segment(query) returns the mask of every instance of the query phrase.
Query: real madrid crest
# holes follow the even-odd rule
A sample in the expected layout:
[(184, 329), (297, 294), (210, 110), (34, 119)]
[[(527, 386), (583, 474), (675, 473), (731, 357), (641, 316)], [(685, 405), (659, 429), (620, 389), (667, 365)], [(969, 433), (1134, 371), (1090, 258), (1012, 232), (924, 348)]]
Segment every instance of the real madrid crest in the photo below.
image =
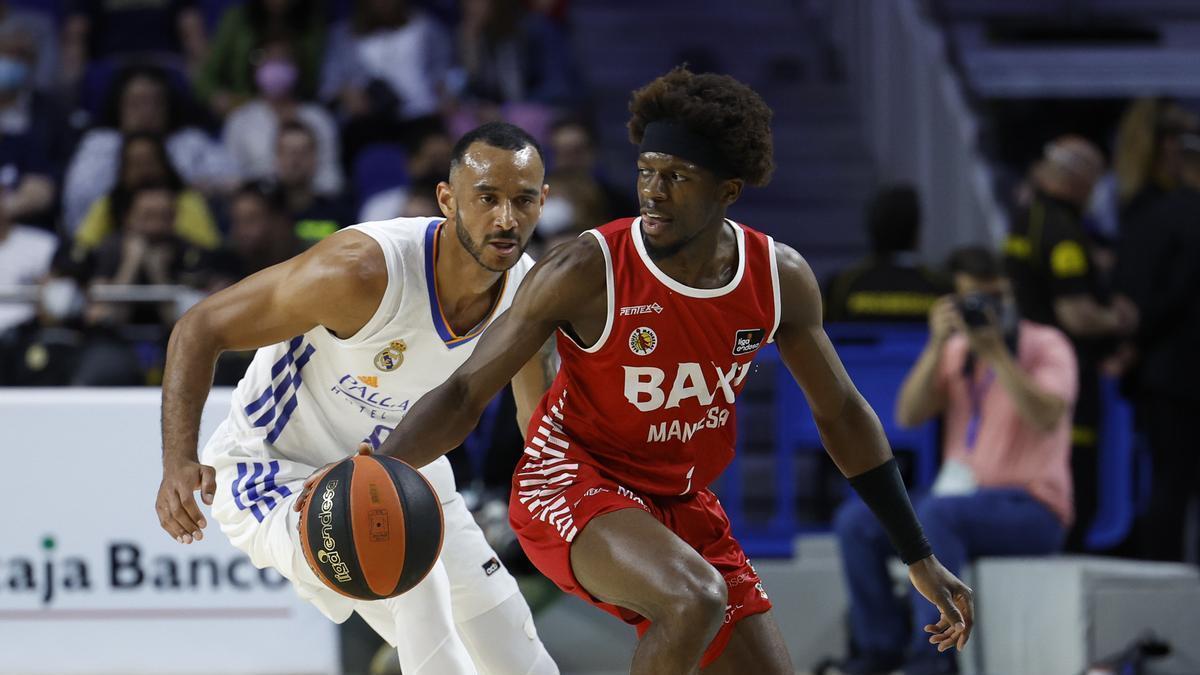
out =
[(632, 352), (640, 356), (644, 356), (649, 354), (654, 351), (657, 346), (657, 335), (650, 327), (639, 327), (632, 332), (629, 339), (629, 346)]
[(374, 360), (375, 366), (380, 370), (386, 372), (394, 371), (402, 365), (404, 358), (404, 353), (407, 347), (403, 340), (395, 340), (377, 354)]

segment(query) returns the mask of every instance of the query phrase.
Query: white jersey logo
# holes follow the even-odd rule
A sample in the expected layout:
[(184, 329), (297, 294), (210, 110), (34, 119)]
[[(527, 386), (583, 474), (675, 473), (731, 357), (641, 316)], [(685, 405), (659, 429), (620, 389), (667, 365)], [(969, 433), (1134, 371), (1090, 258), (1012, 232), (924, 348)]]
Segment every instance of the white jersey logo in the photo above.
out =
[(718, 392), (723, 392), (726, 402), (731, 405), (735, 403), (734, 389), (742, 382), (748, 373), (751, 364), (732, 363), (727, 371), (714, 364), (716, 380), (713, 387), (710, 387), (700, 363), (679, 363), (672, 385), (667, 392), (662, 387), (667, 375), (661, 368), (649, 367), (623, 366), (625, 374), (624, 392), (628, 402), (642, 412), (650, 412), (664, 407), (668, 409), (679, 407), (682, 402), (695, 397), (700, 405), (710, 405)]
[(648, 305), (632, 306), (621, 307), (619, 313), (622, 316), (627, 316), (653, 313), (658, 314), (662, 313), (664, 308), (656, 302)]

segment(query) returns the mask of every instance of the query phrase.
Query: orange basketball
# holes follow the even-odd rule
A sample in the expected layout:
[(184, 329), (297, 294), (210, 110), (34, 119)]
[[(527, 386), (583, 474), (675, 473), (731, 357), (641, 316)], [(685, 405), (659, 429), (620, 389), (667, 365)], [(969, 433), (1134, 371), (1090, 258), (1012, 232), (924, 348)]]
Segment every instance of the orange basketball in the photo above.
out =
[(411, 589), (427, 575), (439, 555), (443, 538), (443, 516), (438, 496), (422, 474), (404, 462), (388, 456), (356, 455), (340, 462), (324, 472), (309, 493), (301, 513), (300, 538), (305, 557), (311, 569), (328, 587), (348, 597), (370, 600), (392, 597)]

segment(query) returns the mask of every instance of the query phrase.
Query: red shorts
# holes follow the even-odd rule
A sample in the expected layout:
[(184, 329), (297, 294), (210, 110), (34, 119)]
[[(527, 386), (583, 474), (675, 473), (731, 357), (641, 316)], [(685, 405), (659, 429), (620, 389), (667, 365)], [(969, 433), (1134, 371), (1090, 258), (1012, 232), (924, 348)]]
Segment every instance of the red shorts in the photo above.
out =
[(621, 509), (640, 508), (652, 515), (702, 555), (725, 579), (728, 591), (725, 622), (706, 650), (701, 663), (702, 668), (718, 658), (731, 637), (733, 626), (743, 618), (768, 611), (771, 605), (756, 573), (738, 542), (732, 537), (729, 519), (713, 492), (705, 490), (687, 496), (659, 497), (638, 494), (601, 475), (592, 466), (566, 458), (543, 457), (538, 459), (524, 454), (514, 475), (510, 506), (510, 521), (523, 549), (535, 566), (565, 592), (573, 594), (635, 626), (640, 636), (649, 628), (649, 620), (630, 610), (600, 601), (587, 592), (573, 576), (569, 556), (571, 543), (592, 518)]

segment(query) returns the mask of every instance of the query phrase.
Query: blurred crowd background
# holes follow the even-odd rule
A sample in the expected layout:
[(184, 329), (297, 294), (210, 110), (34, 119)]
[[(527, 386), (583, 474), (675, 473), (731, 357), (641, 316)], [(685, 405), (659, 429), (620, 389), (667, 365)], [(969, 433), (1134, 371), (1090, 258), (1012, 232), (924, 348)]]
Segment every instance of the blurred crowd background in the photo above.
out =
[[(866, 3), (825, 0), (647, 3), (555, 0), (0, 0), (0, 386), (150, 386), (160, 383), (166, 338), (175, 319), (194, 302), (359, 221), (438, 215), (433, 189), (446, 175), (453, 140), (480, 123), (500, 118), (520, 125), (544, 143), (551, 189), (532, 254), (603, 222), (637, 213), (631, 149), (622, 126), (629, 91), (675, 65), (734, 74), (759, 90), (775, 110), (776, 179), (734, 207), (731, 215), (800, 249), (824, 283), (826, 316), (840, 351), (902, 344), (899, 372), (851, 368), (890, 432), (915, 492), (948, 480), (941, 458), (957, 448), (954, 391), (964, 419), (978, 424), (986, 388), (938, 389), (941, 405), (923, 437), (905, 437), (893, 409), (924, 350), (949, 348), (937, 324), (939, 298), (957, 293), (959, 318), (965, 300), (997, 280), (987, 326), (1002, 332), (1018, 320), (1055, 329), (1070, 346), (1069, 359), (1040, 382), (1039, 394), (1061, 393), (1070, 432), (1048, 441), (1057, 419), (1016, 438), (1064, 446), (1044, 467), (1025, 467), (1019, 486), (1056, 513), (1059, 530), (1039, 554), (1058, 550), (1195, 563), (1200, 534), (1195, 513), (1200, 461), (1190, 424), (1200, 405), (1200, 85), (1186, 72), (1200, 46), (1200, 9), (1186, 2), (938, 0)], [(778, 464), (797, 444), (771, 419), (744, 432), (734, 477), (721, 487), (753, 554), (777, 555), (771, 536), (831, 528), (845, 493), (826, 459)], [(470, 486), (490, 537), (515, 560), (503, 503), (520, 443), (508, 399), (499, 400), (457, 461), (461, 485)], [(236, 385), (251, 354), (226, 354), (218, 367), (216, 385)], [(744, 419), (783, 395), (769, 383), (738, 401)], [(1041, 362), (1013, 342), (1009, 351), (1037, 386)], [(765, 498), (745, 487), (770, 474), (791, 482)], [(1042, 479), (1065, 466), (1070, 477), (1045, 491)], [(963, 559), (1005, 552), (971, 545)], [(975, 465), (973, 492), (993, 469)], [(871, 396), (876, 380), (891, 393)]]
[[(446, 176), (452, 140), (482, 122), (508, 118), (535, 133), (554, 155), (552, 176), (559, 187), (539, 233), (541, 241), (632, 211), (632, 194), (615, 188), (595, 171), (595, 141), (586, 88), (574, 67), (565, 3), (480, 0), (457, 2), (268, 0), (187, 2), (5, 2), (0, 2), (0, 219), (4, 234), (0, 286), (44, 282), (36, 304), (9, 302), (0, 315), (0, 330), (7, 332), (0, 381), (8, 385), (155, 385), (160, 377), (163, 339), (173, 321), (199, 294), (210, 293), (294, 254), (346, 225), (401, 216), (437, 215), (433, 186)], [(217, 384), (235, 384), (244, 362), (222, 369)], [(102, 301), (95, 286), (119, 286)], [(159, 287), (138, 295), (130, 286)]]

